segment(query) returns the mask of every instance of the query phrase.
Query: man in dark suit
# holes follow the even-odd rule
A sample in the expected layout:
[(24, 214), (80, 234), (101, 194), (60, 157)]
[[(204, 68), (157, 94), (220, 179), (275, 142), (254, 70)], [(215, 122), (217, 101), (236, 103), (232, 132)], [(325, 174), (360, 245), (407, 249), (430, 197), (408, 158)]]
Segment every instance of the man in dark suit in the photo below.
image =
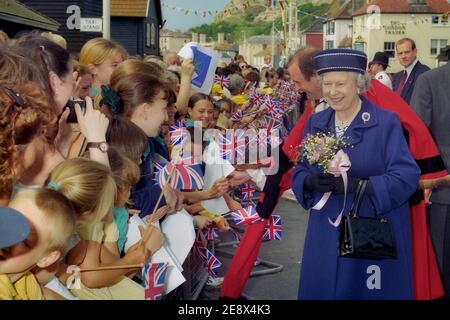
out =
[[(440, 151), (447, 170), (450, 170), (450, 111), (449, 107), (450, 95), (450, 63), (425, 73), (417, 79), (417, 85), (412, 97), (411, 106), (427, 126), (432, 134)], [(431, 196), (430, 200), (432, 204), (428, 208), (428, 216), (430, 232), (438, 261), (442, 278), (446, 292), (447, 299), (450, 299), (450, 187), (434, 190)]]
[(400, 63), (405, 69), (395, 74), (393, 78), (393, 91), (397, 93), (409, 104), (410, 104), (411, 97), (414, 89), (416, 80), (419, 75), (429, 70), (429, 67), (420, 63), (417, 57), (417, 49), (414, 40), (407, 38), (403, 38), (396, 43), (396, 53)]

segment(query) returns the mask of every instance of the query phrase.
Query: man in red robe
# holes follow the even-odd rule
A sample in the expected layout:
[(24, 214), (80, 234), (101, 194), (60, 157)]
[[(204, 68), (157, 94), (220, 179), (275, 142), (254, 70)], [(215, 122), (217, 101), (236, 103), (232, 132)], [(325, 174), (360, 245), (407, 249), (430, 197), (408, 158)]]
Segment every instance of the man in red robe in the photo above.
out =
[[(306, 92), (311, 100), (306, 103), (305, 111), (283, 144), (280, 152), (278, 173), (268, 177), (256, 209), (263, 221), (248, 226), (243, 237), (227, 270), (220, 294), (220, 298), (239, 298), (241, 295), (257, 257), (262, 241), (264, 231), (265, 219), (269, 218), (283, 192), (291, 187), (291, 174), (303, 133), (304, 128), (308, 118), (316, 109), (322, 97), (322, 89), (314, 66), (313, 57), (319, 50), (312, 48), (304, 48), (297, 51), (288, 62), (289, 73), (298, 90)], [(448, 175), (447, 171), (434, 141), (426, 126), (402, 98), (376, 80), (373, 80), (370, 87), (364, 96), (370, 101), (376, 105), (396, 113), (399, 117), (405, 133), (411, 153), (421, 170), (420, 180), (437, 179)], [(419, 190), (410, 200), (410, 213), (412, 233), (413, 282), (415, 299), (421, 300), (438, 298), (443, 296), (444, 292), (426, 220), (425, 200)]]

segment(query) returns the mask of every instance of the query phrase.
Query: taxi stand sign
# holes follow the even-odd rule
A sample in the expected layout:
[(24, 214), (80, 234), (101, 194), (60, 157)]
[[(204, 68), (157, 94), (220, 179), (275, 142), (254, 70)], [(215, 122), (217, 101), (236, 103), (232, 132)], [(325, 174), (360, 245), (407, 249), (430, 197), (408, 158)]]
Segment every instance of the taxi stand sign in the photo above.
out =
[(103, 27), (102, 29), (103, 23), (102, 18), (80, 18), (80, 31), (83, 32), (102, 32)]

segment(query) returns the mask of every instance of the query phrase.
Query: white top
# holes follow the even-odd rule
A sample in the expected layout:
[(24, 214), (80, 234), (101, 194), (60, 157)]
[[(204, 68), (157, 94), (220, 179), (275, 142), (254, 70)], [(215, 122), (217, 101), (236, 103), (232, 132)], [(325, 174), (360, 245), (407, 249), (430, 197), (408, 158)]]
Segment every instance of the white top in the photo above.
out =
[(409, 66), (405, 69), (407, 72), (407, 77), (405, 81), (406, 83), (406, 81), (409, 77), (411, 73), (418, 61), (418, 58), (416, 58), (416, 60)]
[(375, 75), (375, 79), (379, 81), (383, 84), (388, 87), (392, 90), (392, 83), (391, 79), (388, 74), (384, 71), (380, 71)]

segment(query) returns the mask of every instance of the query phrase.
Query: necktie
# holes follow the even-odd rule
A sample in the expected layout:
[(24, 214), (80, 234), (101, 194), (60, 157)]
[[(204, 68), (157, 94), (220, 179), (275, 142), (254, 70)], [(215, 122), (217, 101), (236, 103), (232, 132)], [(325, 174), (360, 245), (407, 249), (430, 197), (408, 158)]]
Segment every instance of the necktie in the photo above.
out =
[(398, 87), (396, 91), (397, 94), (401, 95), (402, 92), (405, 84), (406, 82), (407, 76), (407, 72), (406, 70), (404, 71), (402, 76)]

